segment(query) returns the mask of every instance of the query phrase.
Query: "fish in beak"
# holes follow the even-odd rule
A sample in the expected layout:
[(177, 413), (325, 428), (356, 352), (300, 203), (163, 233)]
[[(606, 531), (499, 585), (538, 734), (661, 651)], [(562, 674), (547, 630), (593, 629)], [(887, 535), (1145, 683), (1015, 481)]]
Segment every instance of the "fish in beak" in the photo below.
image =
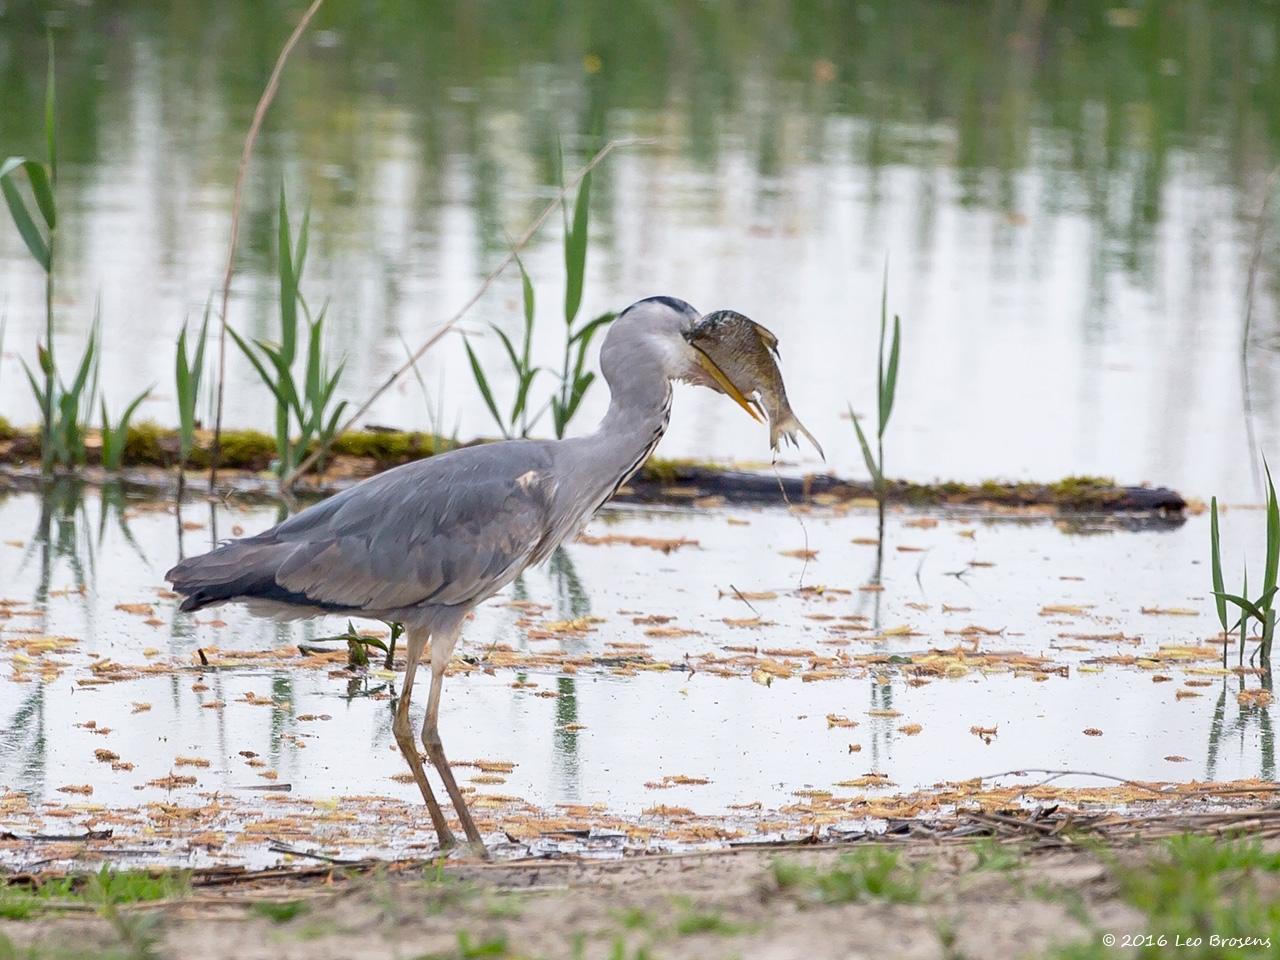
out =
[(756, 410), (762, 410), (769, 420), (771, 446), (776, 453), (783, 438), (797, 445), (796, 433), (802, 433), (825, 460), (821, 446), (790, 409), (779, 365), (778, 339), (772, 332), (741, 314), (728, 310), (721, 310), (703, 316), (685, 335), (697, 354), (699, 364), (720, 390), (728, 395), (755, 419), (761, 421)]

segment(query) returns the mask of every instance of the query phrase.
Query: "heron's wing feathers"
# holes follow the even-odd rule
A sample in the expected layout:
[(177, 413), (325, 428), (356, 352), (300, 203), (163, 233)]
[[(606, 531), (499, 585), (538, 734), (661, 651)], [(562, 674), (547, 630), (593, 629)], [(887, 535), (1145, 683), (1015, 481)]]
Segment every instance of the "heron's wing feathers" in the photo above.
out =
[[(480, 596), (514, 567), (523, 567), (534, 553), (548, 528), (549, 504), (541, 473), (527, 469), (524, 483), (507, 473), (433, 478), (429, 485), (408, 477), (402, 489), (390, 485), (379, 497), (348, 503), (334, 513), (323, 534), (313, 530), (277, 569), (276, 580), (284, 588), (322, 602), (375, 610), (426, 603), (457, 604)], [(282, 531), (281, 539), (288, 543), (289, 533)]]
[(389, 471), (302, 512), (259, 536), (233, 543), (179, 565), (168, 575), (177, 589), (197, 599), (187, 587), (199, 584), (209, 595), (210, 579), (217, 581), (216, 598), (197, 600), (198, 605), (224, 600), (259, 597), (338, 610), (390, 610), (427, 603), (456, 604), (483, 599), (540, 554), (554, 533), (553, 500), (555, 485), (549, 453), (538, 443), (515, 443), (462, 450)]

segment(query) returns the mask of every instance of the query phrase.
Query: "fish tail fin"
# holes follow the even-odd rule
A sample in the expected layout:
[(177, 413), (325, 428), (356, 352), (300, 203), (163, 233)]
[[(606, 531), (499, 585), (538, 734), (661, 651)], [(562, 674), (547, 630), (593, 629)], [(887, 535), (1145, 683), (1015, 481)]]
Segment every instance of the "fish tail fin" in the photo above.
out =
[(811, 433), (796, 419), (796, 425), (799, 430), (814, 447), (818, 453), (822, 461), (826, 462), (825, 454), (821, 445)]
[(780, 439), (785, 438), (798, 448), (799, 444), (796, 438), (797, 432), (801, 433), (814, 446), (823, 462), (826, 462), (825, 454), (821, 446), (816, 439), (792, 412), (788, 411), (785, 416), (770, 424), (770, 440), (771, 446), (775, 451), (779, 449)]

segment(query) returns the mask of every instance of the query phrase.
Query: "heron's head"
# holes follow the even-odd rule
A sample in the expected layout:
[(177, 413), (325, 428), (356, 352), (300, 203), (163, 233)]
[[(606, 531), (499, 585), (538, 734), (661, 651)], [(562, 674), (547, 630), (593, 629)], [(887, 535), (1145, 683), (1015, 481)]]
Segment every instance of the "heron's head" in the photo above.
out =
[[(707, 331), (703, 316), (685, 300), (667, 296), (654, 296), (636, 302), (623, 311), (613, 325), (602, 349), (601, 362), (606, 377), (612, 386), (624, 372), (641, 364), (658, 363), (666, 378), (705, 387), (727, 395), (757, 421), (761, 419), (744, 394), (750, 391), (749, 386), (736, 384), (705, 350)], [(695, 345), (695, 333), (699, 334), (697, 341), (701, 346)]]

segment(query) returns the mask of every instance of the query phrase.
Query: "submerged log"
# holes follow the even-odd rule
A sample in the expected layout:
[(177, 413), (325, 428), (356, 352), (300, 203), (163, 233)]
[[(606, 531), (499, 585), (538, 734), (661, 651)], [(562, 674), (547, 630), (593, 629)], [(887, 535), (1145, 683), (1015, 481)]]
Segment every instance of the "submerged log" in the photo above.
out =
[[(619, 503), (704, 505), (710, 501), (744, 505), (810, 505), (864, 504), (874, 501), (873, 485), (825, 473), (796, 476), (731, 469), (705, 463), (653, 460), (623, 487), (614, 498)], [(952, 482), (929, 484), (892, 481), (887, 490), (887, 502), (909, 507), (934, 508), (953, 506), (1008, 508), (1051, 508), (1059, 512), (1148, 515), (1180, 520), (1187, 504), (1178, 492), (1164, 487), (1120, 486), (1105, 478), (1072, 477), (1053, 483), (1008, 483), (991, 481), (975, 484)], [(58, 473), (57, 479), (97, 486), (116, 483), (140, 493), (161, 496), (174, 496), (179, 490), (176, 471), (147, 466), (130, 468), (116, 474), (91, 466)], [(326, 473), (304, 477), (294, 491), (296, 499), (305, 501), (334, 494), (379, 471), (374, 463), (366, 461), (353, 470), (349, 461)], [(275, 477), (260, 472), (222, 470), (217, 495), (232, 493), (241, 498), (280, 500)], [(45, 482), (36, 466), (0, 466), (0, 488), (38, 490)], [(184, 491), (192, 496), (209, 495), (207, 473), (188, 473)]]
[[(1106, 478), (1070, 477), (1055, 483), (1010, 483), (991, 481), (975, 484), (952, 482), (921, 484), (891, 480), (885, 495), (888, 502), (912, 506), (993, 505), (1012, 507), (1046, 506), (1072, 511), (1181, 513), (1188, 504), (1178, 492), (1164, 487), (1120, 486)], [(617, 500), (650, 503), (668, 503), (674, 500), (718, 497), (729, 503), (770, 504), (788, 500), (795, 502), (841, 503), (875, 499), (874, 485), (823, 473), (795, 476), (728, 470), (697, 463), (658, 462), (643, 470), (618, 493)]]

